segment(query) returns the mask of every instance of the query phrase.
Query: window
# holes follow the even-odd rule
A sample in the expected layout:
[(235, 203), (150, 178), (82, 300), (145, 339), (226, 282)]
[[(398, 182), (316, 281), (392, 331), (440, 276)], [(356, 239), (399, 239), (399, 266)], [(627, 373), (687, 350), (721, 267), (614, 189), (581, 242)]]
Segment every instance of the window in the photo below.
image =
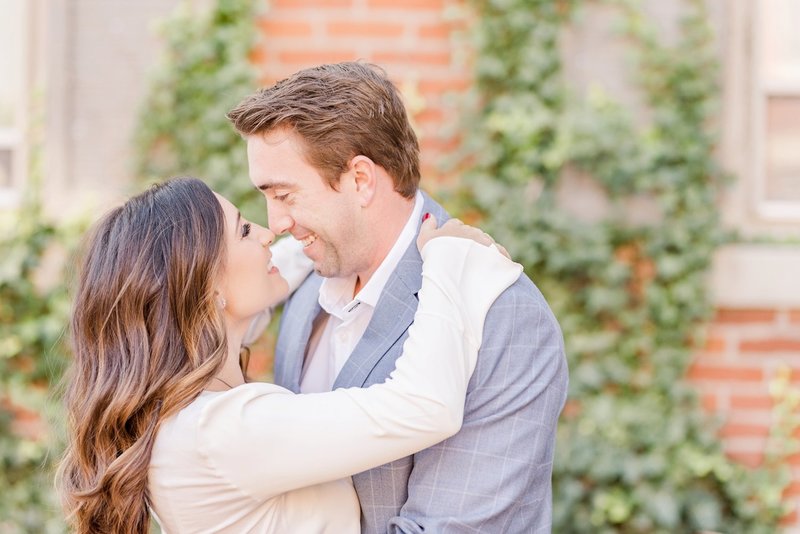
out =
[(26, 61), (26, 0), (3, 0), (0, 4), (0, 75), (4, 81), (0, 85), (0, 208), (15, 204), (19, 196), (27, 167), (25, 134), (27, 101), (25, 85)]
[(760, 0), (755, 55), (756, 90), (754, 106), (757, 127), (755, 169), (756, 189), (756, 209), (762, 217), (774, 220), (800, 220), (800, 30), (800, 3), (796, 0)]

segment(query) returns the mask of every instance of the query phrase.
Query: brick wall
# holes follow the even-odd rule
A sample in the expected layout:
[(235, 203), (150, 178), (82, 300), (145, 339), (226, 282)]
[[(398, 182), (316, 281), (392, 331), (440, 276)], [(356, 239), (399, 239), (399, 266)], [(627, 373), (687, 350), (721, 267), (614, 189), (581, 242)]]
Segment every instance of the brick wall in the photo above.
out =
[[(688, 376), (696, 385), (708, 410), (719, 415), (724, 421), (721, 433), (725, 447), (730, 456), (748, 466), (757, 466), (762, 463), (769, 430), (772, 423), (771, 411), (773, 404), (769, 385), (784, 366), (792, 370), (792, 389), (800, 389), (800, 309), (786, 309), (723, 308), (718, 310), (715, 318), (709, 328), (706, 346), (697, 355)], [(796, 508), (800, 507), (800, 454), (789, 459), (794, 479), (786, 494), (786, 498)], [(800, 522), (796, 509), (786, 521), (800, 532)]]
[[(262, 83), (269, 84), (302, 68), (328, 62), (361, 59), (382, 65), (392, 79), (403, 91), (420, 135), (423, 169), (423, 188), (432, 189), (447, 177), (439, 169), (440, 160), (455, 147), (455, 137), (447, 129), (457, 118), (453, 96), (469, 87), (470, 72), (460, 46), (454, 46), (453, 33), (460, 24), (445, 16), (445, 11), (461, 4), (458, 0), (273, 0), (260, 22), (264, 38), (254, 57), (262, 66)], [(707, 345), (698, 355), (690, 373), (691, 380), (697, 385), (706, 408), (725, 419), (722, 435), (726, 449), (732, 457), (751, 467), (760, 464), (770, 423), (772, 400), (769, 394), (769, 383), (782, 362), (796, 370), (797, 384), (800, 388), (800, 309), (720, 309), (710, 329)], [(800, 506), (800, 459), (799, 455), (792, 463), (795, 480), (786, 497)], [(257, 367), (264, 370), (270, 363), (261, 361)], [(800, 527), (795, 513), (789, 520)]]
[(457, 118), (453, 95), (466, 89), (469, 78), (468, 68), (452, 45), (452, 32), (459, 24), (446, 15), (446, 11), (461, 3), (454, 0), (272, 0), (260, 22), (263, 38), (254, 58), (262, 65), (262, 83), (269, 84), (303, 68), (320, 64), (349, 60), (364, 60), (381, 65), (404, 94), (421, 142), (423, 186), (430, 189), (446, 178), (440, 169), (441, 158), (456, 146), (449, 127)]

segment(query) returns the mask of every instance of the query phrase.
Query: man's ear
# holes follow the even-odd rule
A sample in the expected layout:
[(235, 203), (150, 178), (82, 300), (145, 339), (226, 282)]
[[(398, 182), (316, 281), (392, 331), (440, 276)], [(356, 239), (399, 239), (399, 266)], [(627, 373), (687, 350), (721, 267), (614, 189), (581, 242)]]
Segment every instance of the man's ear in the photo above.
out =
[(350, 169), (353, 174), (356, 193), (360, 200), (362, 207), (366, 207), (373, 201), (376, 191), (378, 178), (376, 164), (369, 158), (362, 155), (356, 155), (350, 162)]

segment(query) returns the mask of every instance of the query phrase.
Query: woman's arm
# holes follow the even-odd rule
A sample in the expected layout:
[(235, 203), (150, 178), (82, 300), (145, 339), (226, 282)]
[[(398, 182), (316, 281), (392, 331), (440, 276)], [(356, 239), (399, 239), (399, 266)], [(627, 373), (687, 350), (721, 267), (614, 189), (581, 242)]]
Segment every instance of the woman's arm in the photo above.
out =
[(249, 384), (225, 393), (210, 402), (199, 424), (201, 446), (209, 461), (227, 479), (251, 496), (265, 498), (293, 489), (336, 479), (374, 467), (423, 449), (456, 433), (460, 428), (467, 385), (474, 367), (481, 340), (485, 315), (497, 296), (518, 278), (522, 268), (504, 257), (495, 249), (462, 238), (438, 237), (423, 246), (423, 283), (419, 293), (420, 303), (395, 370), (386, 382), (365, 389), (351, 388), (320, 394), (296, 395), (272, 385)]

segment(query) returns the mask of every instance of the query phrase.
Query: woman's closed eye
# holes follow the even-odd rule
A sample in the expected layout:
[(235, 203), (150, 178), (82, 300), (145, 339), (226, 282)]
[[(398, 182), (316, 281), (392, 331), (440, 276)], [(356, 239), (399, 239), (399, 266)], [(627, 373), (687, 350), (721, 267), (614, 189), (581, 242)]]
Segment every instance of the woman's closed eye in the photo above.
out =
[(245, 238), (246, 237), (250, 234), (251, 228), (251, 223), (245, 223), (242, 225), (241, 232), (241, 238)]

